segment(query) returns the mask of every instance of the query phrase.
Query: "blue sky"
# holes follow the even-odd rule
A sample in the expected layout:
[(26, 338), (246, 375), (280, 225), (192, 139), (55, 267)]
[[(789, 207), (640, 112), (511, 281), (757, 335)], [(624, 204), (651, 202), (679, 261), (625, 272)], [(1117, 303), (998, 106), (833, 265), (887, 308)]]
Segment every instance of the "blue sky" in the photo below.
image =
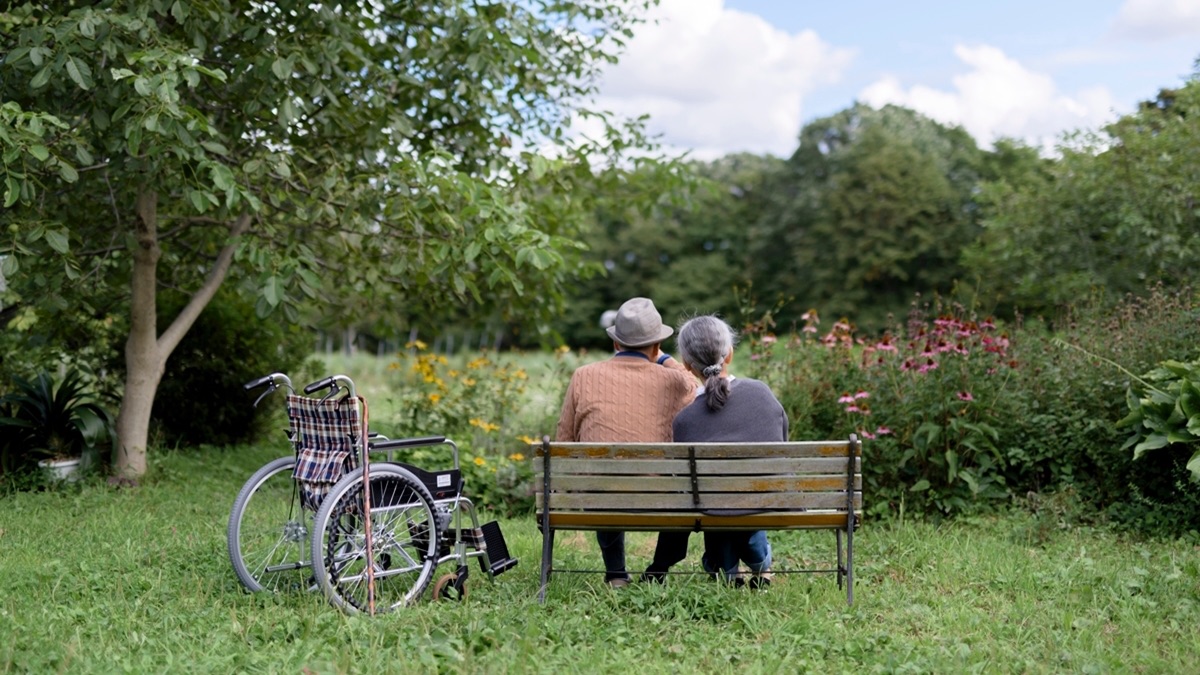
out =
[(619, 64), (606, 74), (600, 103), (621, 113), (651, 115), (651, 127), (667, 145), (706, 159), (738, 150), (790, 156), (802, 124), (845, 108), (857, 100), (876, 105), (895, 103), (911, 107), (945, 123), (962, 125), (986, 147), (999, 136), (1017, 137), (1049, 151), (1065, 131), (1094, 129), (1133, 109), (1138, 101), (1153, 97), (1161, 87), (1178, 86), (1191, 73), (1200, 49), (1200, 0), (910, 0), (885, 2), (881, 0), (662, 0), (653, 22), (641, 27)]

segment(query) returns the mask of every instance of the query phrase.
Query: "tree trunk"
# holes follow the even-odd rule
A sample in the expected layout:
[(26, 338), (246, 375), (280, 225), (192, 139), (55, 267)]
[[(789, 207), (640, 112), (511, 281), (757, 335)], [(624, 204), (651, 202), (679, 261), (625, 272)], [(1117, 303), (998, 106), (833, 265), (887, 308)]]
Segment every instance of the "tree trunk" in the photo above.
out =
[(154, 399), (168, 358), (227, 276), (234, 251), (236, 238), (249, 228), (250, 215), (241, 215), (230, 227), (231, 239), (220, 251), (204, 282), (162, 335), (158, 336), (156, 299), (157, 283), (156, 271), (161, 252), (157, 237), (157, 192), (147, 189), (137, 196), (135, 231), (136, 247), (133, 252), (133, 268), (131, 278), (131, 313), (130, 332), (125, 348), (127, 374), (117, 424), (118, 443), (114, 464), (117, 475), (126, 478), (137, 478), (145, 474), (149, 428)]

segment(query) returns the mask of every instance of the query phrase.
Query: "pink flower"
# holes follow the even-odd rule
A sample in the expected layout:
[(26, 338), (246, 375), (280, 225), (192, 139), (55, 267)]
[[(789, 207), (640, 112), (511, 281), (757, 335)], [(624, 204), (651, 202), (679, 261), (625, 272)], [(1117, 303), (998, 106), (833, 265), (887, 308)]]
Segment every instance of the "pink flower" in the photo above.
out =
[(860, 408), (857, 406), (852, 404), (845, 407), (845, 412), (849, 413), (860, 412)]
[(987, 317), (980, 325), (981, 329), (988, 330), (996, 328), (993, 317)]
[(911, 359), (905, 359), (900, 368), (901, 371), (907, 371), (916, 368), (915, 362)]
[(974, 401), (973, 395), (968, 391), (959, 391), (956, 395), (959, 400), (966, 401)]
[(853, 399), (860, 399), (869, 398), (870, 394), (868, 392), (860, 390), (854, 395)]
[(854, 403), (855, 397), (847, 393), (839, 398), (837, 402), (842, 403)]
[(772, 344), (777, 341), (777, 337), (773, 335), (766, 335), (762, 337), (762, 344)]
[(930, 357), (925, 364), (921, 365), (918, 369), (918, 374), (923, 374), (929, 371), (937, 369), (940, 365)]
[(750, 361), (755, 361), (760, 359), (762, 358), (762, 354), (754, 353), (750, 356)]
[(888, 427), (884, 426), (880, 426), (876, 429), (875, 433), (880, 436), (885, 435), (889, 435), (893, 432)]
[(870, 432), (867, 431), (860, 428), (859, 433), (863, 438), (868, 439), (873, 439), (877, 437)]
[(802, 332), (809, 333), (817, 333), (818, 331), (815, 325), (808, 324), (810, 325), (806, 325), (802, 328)]

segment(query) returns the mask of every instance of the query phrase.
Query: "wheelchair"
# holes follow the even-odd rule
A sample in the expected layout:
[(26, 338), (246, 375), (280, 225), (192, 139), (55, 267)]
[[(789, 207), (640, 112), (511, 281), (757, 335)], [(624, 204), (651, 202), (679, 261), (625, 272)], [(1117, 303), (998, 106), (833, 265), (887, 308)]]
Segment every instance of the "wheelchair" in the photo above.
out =
[[(303, 388), (306, 396), (288, 395), (289, 433), (295, 454), (264, 465), (242, 488), (230, 517), (228, 539), (231, 561), (240, 580), (249, 590), (280, 590), (299, 586), (321, 590), (331, 604), (348, 613), (381, 613), (418, 602), (432, 581), (434, 599), (462, 600), (466, 597), (470, 558), (478, 558), (482, 572), (491, 579), (515, 566), (497, 521), (480, 524), (474, 505), (464, 493), (457, 444), (442, 436), (390, 439), (367, 434), (367, 402), (357, 395), (351, 378), (337, 374)], [(446, 447), (453, 461), (447, 468), (432, 471), (393, 460), (395, 452), (421, 447)], [(286, 376), (276, 373), (246, 384), (247, 389), (268, 385), (267, 394), (277, 388), (291, 388)], [(453, 570), (433, 580), (439, 567), (452, 563)], [(386, 461), (372, 461), (371, 454), (386, 453)], [(326, 392), (320, 399), (308, 397), (317, 392)], [(281, 485), (285, 476), (292, 485)]]

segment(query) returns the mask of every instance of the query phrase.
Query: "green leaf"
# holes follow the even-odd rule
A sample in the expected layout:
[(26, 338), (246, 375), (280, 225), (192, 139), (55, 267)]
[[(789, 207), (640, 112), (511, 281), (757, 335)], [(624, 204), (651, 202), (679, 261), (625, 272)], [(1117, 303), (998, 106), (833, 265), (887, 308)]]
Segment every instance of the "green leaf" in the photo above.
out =
[(19, 270), (18, 256), (12, 254), (8, 254), (1, 258), (0, 259), (0, 274), (10, 279), (14, 277)]
[(917, 492), (924, 491), (928, 490), (931, 486), (930, 482), (926, 479), (921, 479), (916, 483), (909, 488), (909, 492)]
[(234, 177), (232, 171), (227, 167), (222, 164), (212, 164), (211, 175), (215, 187), (222, 191), (228, 191), (234, 187)]
[(30, 87), (33, 89), (38, 89), (44, 86), (48, 83), (50, 76), (50, 66), (46, 66), (39, 71), (30, 81)]
[(20, 199), (21, 183), (15, 176), (10, 175), (6, 177), (6, 188), (4, 198), (4, 208), (10, 208)]
[(65, 230), (46, 230), (44, 238), (48, 245), (55, 251), (61, 254), (66, 254), (69, 250), (69, 239)]
[(68, 183), (75, 183), (78, 179), (78, 173), (74, 167), (64, 162), (60, 162), (58, 169), (59, 176)]
[(206, 195), (201, 190), (189, 190), (188, 196), (189, 200), (198, 213), (203, 213), (207, 210), (209, 203)]
[(282, 281), (278, 276), (272, 275), (265, 282), (262, 289), (262, 296), (271, 308), (278, 307), (284, 296), (284, 290)]
[(1197, 450), (1193, 455), (1186, 465), (1186, 468), (1191, 472), (1193, 481), (1200, 482), (1200, 450)]
[(109, 70), (112, 77), (115, 81), (135, 76), (135, 72), (127, 68), (113, 68)]
[(1170, 444), (1165, 434), (1151, 434), (1135, 446), (1134, 451), (1134, 459), (1138, 459), (1147, 451), (1161, 448)]
[(49, 156), (49, 149), (43, 145), (37, 144), (29, 147), (29, 153), (38, 160), (44, 162)]
[(273, 62), (271, 66), (272, 73), (280, 80), (287, 80), (292, 73), (293, 67), (291, 60), (287, 58), (276, 58)]
[(90, 90), (93, 85), (90, 69), (87, 64), (73, 57), (68, 57), (66, 65), (68, 75), (79, 87), (85, 90)]

